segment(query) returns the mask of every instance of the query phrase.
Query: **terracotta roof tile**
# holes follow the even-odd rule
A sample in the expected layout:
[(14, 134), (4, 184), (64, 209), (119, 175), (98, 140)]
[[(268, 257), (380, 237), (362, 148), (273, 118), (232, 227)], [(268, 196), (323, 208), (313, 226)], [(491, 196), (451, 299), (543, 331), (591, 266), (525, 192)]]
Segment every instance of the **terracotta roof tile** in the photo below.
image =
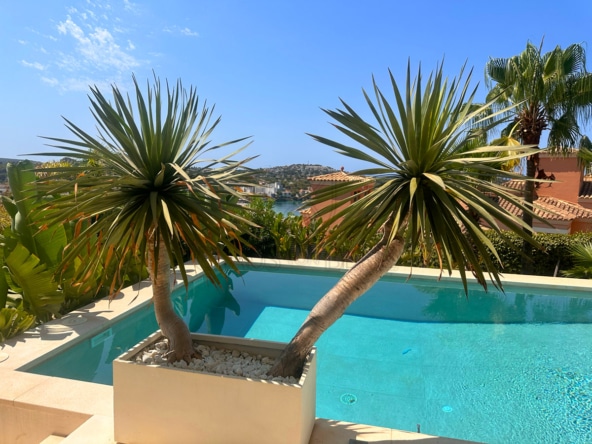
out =
[[(523, 192), (525, 187), (525, 181), (523, 180), (510, 180), (503, 183), (501, 184), (505, 187), (515, 191)], [(538, 196), (535, 188), (534, 193), (534, 197), (536, 200)], [(522, 194), (520, 193), (512, 193), (515, 194)]]
[(359, 176), (351, 175), (342, 171), (335, 172), (326, 174), (312, 177), (307, 178), (311, 181), (334, 182), (343, 182), (352, 181), (367, 180), (368, 178), (363, 176)]
[[(592, 210), (586, 208), (577, 204), (568, 202), (548, 196), (541, 196), (534, 203), (534, 211), (536, 215), (546, 220), (565, 221), (570, 221), (577, 219), (592, 221)], [(523, 211), (503, 199), (499, 201), (500, 206), (515, 215), (521, 217)]]
[(524, 180), (509, 180), (501, 184), (505, 187), (515, 190), (519, 191), (523, 191), (524, 189)]
[(583, 219), (592, 220), (592, 210), (586, 208), (578, 204), (565, 201), (548, 196), (538, 198), (535, 203), (550, 209), (549, 219), (554, 218), (558, 220), (564, 220)]

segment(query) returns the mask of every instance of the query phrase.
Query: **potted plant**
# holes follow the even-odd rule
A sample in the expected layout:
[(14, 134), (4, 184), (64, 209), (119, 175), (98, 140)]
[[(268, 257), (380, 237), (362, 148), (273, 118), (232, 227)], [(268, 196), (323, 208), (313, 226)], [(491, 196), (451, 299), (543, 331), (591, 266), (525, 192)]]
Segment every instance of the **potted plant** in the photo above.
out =
[[(184, 365), (180, 368), (157, 364), (136, 363), (136, 355), (163, 338), (161, 332), (157, 332), (113, 361), (115, 440), (124, 443), (161, 443), (165, 442), (186, 443), (202, 442), (207, 443), (265, 443), (308, 444), (315, 420), (316, 386), (316, 352), (314, 348), (308, 356), (299, 379), (293, 382), (278, 382), (260, 378), (239, 376), (230, 371), (226, 374), (218, 374), (195, 370)], [(248, 353), (250, 357), (262, 356), (274, 362), (287, 344), (275, 342), (202, 334), (192, 334), (192, 339), (202, 346), (209, 346), (240, 354)]]
[[(218, 284), (226, 266), (238, 273), (234, 260), (242, 255), (242, 236), (252, 224), (240, 215), (238, 201), (240, 195), (232, 185), (241, 182), (248, 159), (236, 161), (231, 158), (244, 147), (215, 161), (207, 158), (222, 148), (246, 140), (241, 139), (210, 147), (209, 138), (221, 119), (212, 120), (213, 109), (200, 105), (195, 89), (185, 90), (179, 80), (173, 88), (166, 84), (166, 95), (161, 90), (160, 81), (155, 77), (153, 87), (148, 84), (145, 96), (134, 76), (135, 103), (130, 97), (124, 97), (116, 86), (112, 87), (112, 103), (96, 88), (91, 88), (91, 110), (98, 126), (98, 136), (92, 136), (67, 119), (66, 126), (76, 136), (74, 140), (48, 138), (60, 152), (44, 154), (52, 156), (67, 156), (78, 163), (72, 167), (51, 169), (51, 181), (39, 182), (40, 193), (56, 197), (40, 210), (49, 224), (73, 223), (75, 236), (64, 250), (62, 264), (79, 262), (83, 252), (86, 261), (76, 268), (76, 278), (82, 282), (99, 269), (107, 269), (115, 264), (123, 276), (132, 260), (145, 262), (152, 282), (155, 313), (161, 332), (169, 341), (167, 360), (189, 362), (200, 355), (194, 348), (189, 328), (174, 309), (171, 300), (171, 264), (177, 264), (186, 288), (189, 283), (185, 264), (187, 256), (200, 266), (204, 276)], [(130, 422), (129, 410), (118, 408), (127, 395), (144, 408), (132, 430), (144, 430), (141, 441), (147, 436), (160, 436), (155, 430), (163, 426), (167, 429), (167, 442), (183, 442), (186, 431), (168, 417), (166, 424), (152, 418), (170, 414), (163, 412), (164, 398), (171, 398), (176, 412), (169, 416), (181, 418), (183, 411), (194, 412), (197, 404), (202, 415), (212, 413), (210, 403), (218, 403), (235, 389), (225, 389), (213, 399), (196, 393), (184, 406), (181, 395), (200, 386), (191, 382), (188, 372), (178, 371), (173, 381), (183, 381), (180, 390), (172, 390), (180, 384), (161, 379), (160, 375), (172, 372), (150, 366), (160, 376), (143, 378), (157, 383), (138, 386), (139, 376), (128, 382), (120, 376), (115, 378), (115, 431), (124, 435), (126, 442), (136, 442), (139, 438), (125, 431)], [(314, 351), (309, 365), (313, 374), (307, 377), (303, 398), (312, 410), (294, 416), (293, 421), (303, 421), (292, 427), (303, 436), (311, 432), (314, 419), (314, 394), (309, 393), (314, 383)], [(207, 426), (222, 433), (234, 419), (229, 416), (230, 404), (225, 415)], [(257, 386), (267, 389), (269, 384), (247, 384), (251, 405), (259, 405), (251, 388)], [(263, 345), (272, 349), (272, 354), (277, 354), (279, 345)], [(135, 364), (125, 370), (146, 371)], [(141, 388), (133, 394), (127, 393), (133, 385)], [(291, 387), (282, 387), (281, 392), (294, 393)], [(224, 378), (229, 383), (236, 384), (236, 378)], [(173, 434), (175, 430), (181, 432), (179, 439)], [(96, 247), (88, 249), (90, 239)], [(115, 440), (125, 441), (116, 434)]]

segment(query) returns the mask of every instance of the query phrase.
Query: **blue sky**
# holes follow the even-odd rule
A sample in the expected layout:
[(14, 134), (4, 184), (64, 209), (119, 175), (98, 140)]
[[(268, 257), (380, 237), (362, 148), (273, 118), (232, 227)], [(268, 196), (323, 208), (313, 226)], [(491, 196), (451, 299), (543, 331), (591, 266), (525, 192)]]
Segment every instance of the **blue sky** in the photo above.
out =
[(473, 83), (480, 83), (480, 99), (485, 95), (483, 69), (489, 57), (508, 57), (522, 52), (528, 40), (539, 44), (544, 35), (544, 50), (575, 43), (591, 42), (592, 5), (591, 1), (501, 0), (494, 2), (463, 0), (405, 2), (393, 0), (206, 1), (196, 0), (139, 1), (123, 0), (98, 1), (90, 0), (14, 1), (0, 0), (0, 81), (3, 87), (0, 111), (0, 157), (12, 157), (51, 150), (39, 136), (70, 137), (61, 115), (93, 133), (94, 125), (89, 109), (89, 85), (96, 85), (106, 93), (113, 82), (123, 89), (130, 88), (132, 72), (144, 83), (155, 72), (161, 79), (182, 80), (185, 86), (195, 85), (201, 98), (216, 106), (215, 113), (223, 118), (212, 139), (214, 143), (251, 135), (254, 141), (246, 153), (259, 156), (250, 166), (263, 167), (296, 163), (316, 163), (352, 171), (363, 166), (312, 140), (306, 133), (339, 138), (320, 108), (337, 109), (340, 97), (357, 109), (364, 110), (361, 89), (370, 87), (373, 74), (385, 89), (388, 69), (403, 81), (407, 61), (429, 73), (444, 58), (446, 74), (456, 76), (464, 62), (474, 68)]

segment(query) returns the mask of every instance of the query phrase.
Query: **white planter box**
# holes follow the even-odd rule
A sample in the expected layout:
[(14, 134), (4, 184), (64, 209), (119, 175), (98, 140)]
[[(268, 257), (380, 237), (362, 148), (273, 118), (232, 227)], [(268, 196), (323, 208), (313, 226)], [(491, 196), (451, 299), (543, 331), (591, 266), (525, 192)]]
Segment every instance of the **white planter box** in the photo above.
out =
[[(202, 373), (184, 369), (133, 363), (130, 359), (149, 344), (158, 341), (162, 336), (159, 331), (113, 361), (114, 417), (114, 437), (116, 442), (128, 444), (137, 443), (147, 444), (178, 443), (207, 443), (308, 444), (315, 420), (316, 386), (316, 348), (310, 355), (298, 384), (281, 384), (262, 380)], [(194, 339), (205, 345), (210, 345), (273, 357), (278, 357), (286, 344), (259, 340), (200, 334), (193, 334)]]

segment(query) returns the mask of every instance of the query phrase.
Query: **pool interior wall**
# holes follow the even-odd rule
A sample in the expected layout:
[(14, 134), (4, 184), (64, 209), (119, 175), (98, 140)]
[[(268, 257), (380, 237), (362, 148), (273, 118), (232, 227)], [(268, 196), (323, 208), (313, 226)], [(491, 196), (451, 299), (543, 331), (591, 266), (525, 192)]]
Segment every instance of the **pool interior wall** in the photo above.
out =
[[(5, 373), (0, 380), (0, 394), (7, 380), (5, 376), (15, 379), (17, 374), (26, 388), (27, 383), (33, 384), (35, 389), (27, 390), (29, 399), (47, 383), (52, 382), (55, 387), (56, 382), (66, 385), (77, 386), (84, 392), (92, 393), (109, 391), (110, 387), (58, 378), (24, 373), (18, 370), (29, 368), (73, 343), (102, 331), (116, 319), (130, 315), (131, 311), (142, 310), (150, 303), (150, 290), (145, 283), (136, 288), (127, 290), (125, 297), (118, 298), (109, 304), (102, 300), (72, 315), (85, 317), (86, 322), (72, 326), (71, 330), (40, 331), (28, 333), (24, 337), (5, 344), (1, 352), (10, 357), (0, 363), (0, 372)], [(587, 290), (586, 281), (536, 277), (535, 287), (544, 288), (554, 287), (581, 295), (583, 289)], [(297, 261), (296, 263), (310, 270), (342, 272), (351, 265), (324, 261)], [(347, 369), (362, 362), (366, 365), (378, 366), (383, 359), (375, 360), (361, 360), (342, 362), (339, 367), (343, 388), (347, 388)], [(364, 403), (358, 401), (361, 394), (342, 392), (334, 394), (344, 398), (342, 409), (354, 408), (363, 409)], [(89, 402), (83, 410), (82, 416), (105, 416), (105, 405)], [(361, 318), (350, 319), (346, 316), (346, 323), (352, 335), (363, 336), (365, 329)], [(414, 270), (414, 277), (434, 280), (440, 275), (437, 270)], [(397, 350), (397, 359), (414, 360), (418, 350)], [(446, 418), (458, 413), (442, 398), (441, 414)], [(257, 262), (281, 268), (294, 266), (294, 261), (264, 261)], [(506, 287), (511, 286), (514, 281), (518, 284), (532, 284), (533, 278), (517, 276), (513, 280), (506, 279)], [(396, 267), (391, 275), (407, 278), (409, 270)], [(265, 315), (276, 319), (280, 316), (287, 316), (291, 313), (277, 313), (269, 311)], [(450, 278), (446, 277), (438, 285), (445, 285), (456, 280), (454, 276)], [(296, 311), (296, 322), (300, 322), (305, 313)], [(0, 426), (3, 426), (5, 415), (0, 415)], [(58, 410), (54, 401), (51, 410)], [(477, 424), (471, 423), (470, 427), (479, 427), (477, 419)], [(14, 407), (17, 398), (13, 398), (11, 402)], [(28, 343), (26, 347), (20, 347), (24, 342)], [(18, 403), (24, 403), (21, 395)], [(61, 394), (57, 399), (68, 397)], [(47, 399), (40, 403), (48, 404)], [(13, 371), (9, 377), (6, 372)], [(196, 276), (200, 270), (195, 270)], [(356, 326), (362, 329), (356, 331)], [(441, 381), (442, 387), (446, 381)], [(569, 372), (565, 377), (570, 378)]]

